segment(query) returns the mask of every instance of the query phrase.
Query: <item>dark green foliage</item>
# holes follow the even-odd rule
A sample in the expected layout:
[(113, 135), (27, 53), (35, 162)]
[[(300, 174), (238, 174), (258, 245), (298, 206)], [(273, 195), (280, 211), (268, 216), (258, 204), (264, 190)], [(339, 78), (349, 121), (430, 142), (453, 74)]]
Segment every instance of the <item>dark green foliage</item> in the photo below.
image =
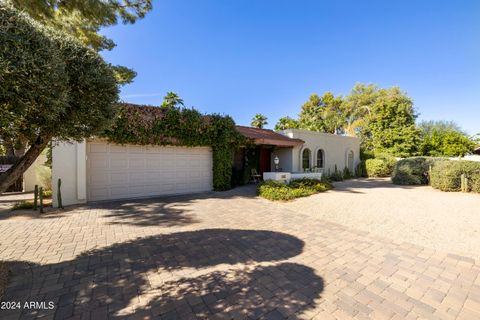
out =
[(352, 178), (352, 174), (353, 175), (347, 167), (345, 167), (343, 171), (343, 179), (348, 179)]
[(421, 185), (428, 184), (428, 175), (429, 169), (433, 162), (431, 158), (421, 157), (413, 157), (399, 160), (396, 164), (393, 171), (392, 176), (392, 183), (400, 185)]
[(61, 30), (74, 36), (93, 48), (97, 50), (105, 49), (109, 50), (116, 46), (114, 42), (99, 33), (100, 29), (109, 26), (117, 25), (121, 20), (124, 24), (133, 23), (140, 18), (144, 17), (146, 13), (152, 9), (151, 0), (99, 0), (79, 1), (71, 0), (67, 1), (59, 0), (11, 0), (17, 9), (26, 11), (32, 18), (45, 24)]
[(343, 181), (344, 179), (342, 172), (338, 170), (337, 166), (335, 163), (334, 171), (331, 175), (330, 172), (328, 176), (329, 181)]
[(260, 196), (269, 200), (292, 200), (299, 197), (309, 196), (313, 194), (329, 190), (333, 187), (329, 183), (316, 179), (301, 178), (303, 179), (292, 180), (290, 184), (269, 180), (258, 184), (257, 191)]
[(359, 177), (367, 177), (367, 174), (365, 160), (364, 162), (363, 160), (359, 162), (356, 167), (356, 176)]
[(480, 163), (472, 161), (462, 161), (446, 160), (437, 163), (432, 167), (430, 181), (431, 187), (444, 191), (462, 191), (462, 176), (463, 174), (468, 181), (467, 191), (473, 190), (473, 185), (477, 183), (476, 179), (480, 172)]
[(236, 129), (234, 121), (229, 117), (216, 114), (210, 115), (203, 115), (193, 109), (170, 107), (137, 106), (124, 104), (120, 108), (119, 112), (115, 119), (113, 125), (102, 135), (112, 142), (121, 144), (162, 145), (205, 146), (212, 146), (213, 156), (213, 186), (216, 191), (231, 189), (232, 163), (232, 153), (235, 147), (246, 142)]
[[(19, 10), (27, 13), (30, 17), (39, 22), (54, 29), (68, 34), (97, 51), (114, 49), (115, 45), (114, 42), (100, 33), (100, 29), (115, 25), (121, 20), (124, 24), (133, 23), (137, 20), (144, 17), (146, 13), (152, 9), (151, 0), (92, 0), (86, 1), (66, 0), (11, 0), (11, 3)], [(131, 83), (136, 75), (136, 72), (126, 67), (120, 66), (112, 66), (116, 78), (119, 84)]]
[(4, 3), (0, 2), (0, 98), (0, 141), (20, 141), (29, 148), (19, 161), (5, 174), (0, 177), (0, 193), (27, 169), (44, 149), (53, 137), (64, 140), (79, 139), (98, 134), (106, 128), (115, 114), (115, 104), (118, 98), (118, 87), (113, 70), (100, 55), (69, 36), (42, 25)]

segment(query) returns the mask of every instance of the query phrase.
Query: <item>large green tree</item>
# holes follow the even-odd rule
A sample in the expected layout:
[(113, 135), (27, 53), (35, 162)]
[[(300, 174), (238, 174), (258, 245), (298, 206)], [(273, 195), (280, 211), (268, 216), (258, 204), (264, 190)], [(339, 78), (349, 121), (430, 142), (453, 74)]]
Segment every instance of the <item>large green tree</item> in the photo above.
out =
[(357, 83), (348, 95), (344, 99), (342, 106), (342, 111), (344, 115), (344, 128), (345, 134), (362, 138), (367, 139), (371, 134), (369, 126), (374, 103), (375, 103), (379, 95), (379, 89), (376, 85), (370, 84), (366, 85)]
[[(152, 8), (152, 0), (4, 0), (11, 2), (17, 9), (27, 13), (35, 20), (71, 35), (78, 39), (96, 51), (113, 49), (116, 45), (112, 40), (99, 33), (100, 29), (118, 24), (120, 22), (127, 24), (133, 24), (139, 19), (144, 17)], [(117, 80), (121, 83), (130, 83), (137, 74), (132, 70), (122, 66), (115, 66), (114, 69), (116, 73)]]
[(53, 138), (64, 140), (81, 139), (101, 132), (109, 123), (116, 111), (115, 103), (118, 99), (118, 85), (111, 67), (94, 51), (70, 36), (43, 25), (30, 18), (27, 14), (19, 12), (7, 4), (0, 2), (0, 141), (23, 141), (29, 148), (13, 167), (0, 176), (0, 193), (5, 191), (35, 160)]
[(414, 109), (412, 100), (396, 86), (388, 89), (380, 89), (376, 100), (373, 104), (369, 124), (371, 134), (370, 138), (374, 153), (386, 153), (401, 157), (411, 156), (417, 154), (419, 141), (419, 131), (416, 126), (415, 121), (417, 116)]
[(343, 125), (344, 119), (342, 111), (342, 105), (343, 101), (341, 97), (336, 97), (330, 92), (326, 92), (323, 96), (319, 96), (316, 94), (312, 94), (309, 98), (309, 100), (302, 105), (298, 118), (299, 128), (309, 130), (338, 134), (343, 132)]
[(263, 128), (267, 123), (268, 125), (267, 118), (267, 117), (263, 115), (258, 113), (253, 117), (251, 122), (251, 126), (257, 128)]
[(453, 122), (441, 121), (424, 121), (419, 124), (420, 134), (421, 132), (420, 154), (427, 156), (463, 156), (469, 153), (473, 152), (476, 143), (465, 134), (458, 125)]

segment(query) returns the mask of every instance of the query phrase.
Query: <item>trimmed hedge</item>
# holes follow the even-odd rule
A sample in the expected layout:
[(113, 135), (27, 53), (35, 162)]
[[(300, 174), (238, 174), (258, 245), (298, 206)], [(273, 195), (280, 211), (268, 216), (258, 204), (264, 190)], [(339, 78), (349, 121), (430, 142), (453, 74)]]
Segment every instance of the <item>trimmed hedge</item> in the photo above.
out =
[(393, 157), (388, 155), (380, 155), (373, 159), (367, 159), (365, 162), (365, 169), (367, 177), (387, 177), (391, 174), (397, 160)]
[(392, 183), (400, 185), (424, 185), (428, 184), (428, 172), (431, 165), (435, 162), (435, 158), (421, 157), (413, 157), (399, 160), (396, 164), (392, 173)]
[(462, 173), (468, 180), (467, 191), (473, 191), (478, 192), (479, 188), (478, 187), (480, 175), (480, 162), (468, 161), (461, 161), (447, 160), (435, 163), (432, 167), (430, 179), (430, 183), (432, 187), (443, 191), (462, 191), (461, 188), (462, 184), (461, 179)]
[(480, 173), (478, 172), (472, 175), (470, 179), (470, 187), (472, 192), (480, 193)]
[(425, 185), (429, 183), (434, 188), (444, 191), (462, 191), (462, 183), (461, 179), (462, 173), (467, 179), (467, 191), (471, 191), (480, 193), (480, 162), (458, 160), (449, 160), (445, 158), (423, 157), (412, 157), (398, 161), (392, 174), (392, 182), (401, 185)]
[(269, 200), (292, 200), (296, 198), (309, 196), (313, 194), (326, 191), (332, 189), (331, 184), (317, 179), (312, 179), (305, 178), (293, 180), (288, 184), (276, 181), (268, 180), (258, 185), (257, 191), (258, 195)]

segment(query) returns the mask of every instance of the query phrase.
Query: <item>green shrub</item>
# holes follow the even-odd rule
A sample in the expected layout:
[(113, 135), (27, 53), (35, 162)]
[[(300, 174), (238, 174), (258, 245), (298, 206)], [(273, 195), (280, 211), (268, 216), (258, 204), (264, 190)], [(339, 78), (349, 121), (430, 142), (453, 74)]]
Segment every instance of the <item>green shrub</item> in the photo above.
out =
[(472, 161), (458, 161), (446, 160), (435, 163), (432, 167), (430, 179), (430, 183), (432, 187), (443, 191), (461, 191), (461, 177), (463, 173), (468, 180), (468, 189), (471, 190), (477, 189), (478, 179), (478, 175), (480, 175), (480, 163)]
[(335, 164), (334, 170), (333, 174), (329, 174), (328, 176), (328, 180), (331, 181), (343, 181), (343, 176), (342, 172), (337, 169), (337, 165)]
[(292, 180), (289, 185), (281, 182), (276, 181), (268, 180), (259, 184), (257, 191), (258, 195), (269, 200), (291, 200), (299, 197), (303, 197), (311, 195), (317, 193), (326, 191), (331, 189), (332, 187), (329, 183), (316, 179), (303, 178), (303, 179)]
[(364, 162), (363, 160), (359, 162), (356, 167), (356, 176), (359, 177), (367, 177), (365, 161)]
[(15, 203), (12, 209), (13, 210), (20, 210), (29, 209), (33, 209), (34, 205), (32, 201), (27, 201), (26, 200), (19, 202)]
[(392, 183), (400, 185), (425, 185), (429, 183), (429, 169), (439, 163), (448, 160), (444, 158), (426, 157), (412, 157), (410, 158), (402, 159), (397, 162), (392, 173)]
[(365, 161), (365, 165), (366, 175), (369, 177), (386, 177), (390, 176), (391, 173), (395, 164), (395, 159), (393, 158), (380, 157), (378, 158), (372, 159), (368, 159)]
[(476, 172), (470, 177), (469, 182), (470, 186), (470, 190), (473, 192), (480, 193), (480, 172)]
[(52, 190), (47, 190), (43, 191), (43, 197), (46, 199), (52, 198)]
[(352, 178), (353, 175), (347, 167), (345, 167), (343, 171), (343, 177), (344, 179), (348, 179)]
[(430, 165), (428, 158), (424, 157), (413, 157), (400, 160), (396, 163), (392, 175), (392, 181), (394, 184), (405, 185), (422, 185), (428, 183), (428, 172)]

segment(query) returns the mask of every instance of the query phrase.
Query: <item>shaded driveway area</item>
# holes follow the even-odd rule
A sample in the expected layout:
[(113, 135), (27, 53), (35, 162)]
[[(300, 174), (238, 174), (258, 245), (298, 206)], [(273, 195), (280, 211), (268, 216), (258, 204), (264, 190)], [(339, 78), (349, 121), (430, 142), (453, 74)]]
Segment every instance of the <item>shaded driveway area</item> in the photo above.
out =
[(480, 263), (471, 258), (392, 239), (327, 221), (308, 212), (304, 213), (292, 204), (277, 204), (255, 197), (253, 187), (243, 187), (227, 192), (202, 195), (103, 203), (74, 207), (63, 213), (46, 215), (36, 219), (22, 221), (0, 220), (0, 257), (7, 261), (13, 273), (3, 301), (53, 301), (54, 309), (35, 310), (23, 307), (17, 310), (0, 310), (0, 319), (38, 318), (47, 319), (104, 319), (108, 318), (149, 319), (417, 319), (480, 319)]

